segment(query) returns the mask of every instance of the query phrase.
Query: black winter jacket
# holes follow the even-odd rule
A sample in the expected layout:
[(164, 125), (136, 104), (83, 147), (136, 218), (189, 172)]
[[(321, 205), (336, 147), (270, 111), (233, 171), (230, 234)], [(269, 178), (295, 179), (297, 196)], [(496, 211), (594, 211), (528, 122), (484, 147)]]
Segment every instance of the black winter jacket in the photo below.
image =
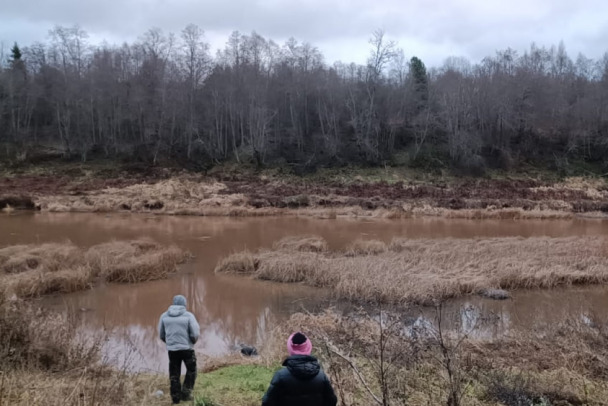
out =
[(327, 377), (321, 368), (317, 359), (311, 356), (303, 355), (295, 355), (287, 358), (283, 363), (284, 368), (276, 372), (262, 401), (262, 406), (336, 406), (337, 399), (333, 389)]

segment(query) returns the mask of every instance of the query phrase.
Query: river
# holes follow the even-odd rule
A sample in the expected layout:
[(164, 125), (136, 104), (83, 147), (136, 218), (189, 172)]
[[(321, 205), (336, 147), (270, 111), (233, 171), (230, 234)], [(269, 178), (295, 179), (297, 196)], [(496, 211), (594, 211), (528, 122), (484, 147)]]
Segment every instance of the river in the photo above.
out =
[[(0, 215), (0, 246), (25, 243), (55, 242), (69, 240), (80, 246), (88, 246), (108, 241), (147, 237), (163, 243), (178, 245), (194, 254), (196, 259), (180, 268), (179, 272), (166, 280), (130, 285), (103, 285), (87, 291), (41, 299), (44, 306), (68, 312), (80, 321), (83, 331), (98, 335), (106, 328), (114, 332), (104, 351), (109, 358), (120, 353), (120, 358), (110, 360), (140, 371), (163, 371), (167, 368), (166, 352), (156, 333), (158, 317), (169, 306), (172, 296), (179, 293), (187, 295), (189, 308), (197, 317), (202, 327), (202, 336), (196, 347), (197, 353), (212, 356), (228, 353), (238, 343), (260, 345), (273, 324), (304, 308), (311, 309), (332, 303), (330, 292), (294, 285), (255, 281), (246, 278), (213, 274), (214, 267), (222, 257), (244, 249), (255, 250), (262, 247), (271, 247), (274, 241), (288, 235), (313, 234), (324, 237), (332, 249), (338, 249), (359, 238), (389, 241), (395, 237), (418, 238), (460, 238), (522, 236), (608, 236), (608, 221), (583, 219), (563, 220), (464, 220), (433, 218), (419, 218), (399, 220), (321, 219), (289, 217), (253, 218), (155, 216), (128, 214), (17, 213)], [(516, 291), (511, 300), (497, 301), (475, 297), (468, 297), (451, 302), (452, 309), (467, 308), (465, 325), (469, 320), (490, 319), (494, 320), (478, 331), (479, 336), (495, 336), (519, 329), (529, 330), (572, 317), (586, 319), (591, 316), (608, 317), (608, 289), (601, 287), (576, 288), (548, 291)], [(421, 309), (420, 314), (429, 314), (429, 309)]]

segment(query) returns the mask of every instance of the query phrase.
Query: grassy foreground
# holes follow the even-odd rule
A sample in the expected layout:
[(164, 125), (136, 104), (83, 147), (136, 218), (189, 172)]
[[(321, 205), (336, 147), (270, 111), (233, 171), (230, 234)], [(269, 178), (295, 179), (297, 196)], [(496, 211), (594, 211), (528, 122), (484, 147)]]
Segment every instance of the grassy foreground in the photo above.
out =
[[(477, 325), (466, 330), (448, 331), (442, 330), (438, 321), (450, 317), (462, 317), (461, 313), (452, 315), (437, 307), (435, 317), (425, 326), (411, 326), (396, 313), (387, 311), (346, 315), (329, 310), (318, 314), (295, 313), (289, 321), (277, 327), (260, 360), (242, 359), (242, 365), (235, 365), (233, 359), (224, 367), (200, 375), (195, 392), (197, 406), (257, 406), (284, 354), (275, 348), (282, 348), (284, 335), (298, 329), (310, 336), (315, 346), (314, 354), (320, 358), (340, 400), (339, 404), (348, 406), (393, 405), (426, 406), (431, 405), (458, 406), (490, 406), (605, 405), (608, 398), (608, 333), (606, 320), (593, 320), (592, 324), (568, 320), (541, 333), (521, 333), (496, 339), (478, 339), (470, 337)], [(417, 334), (403, 334), (404, 328)]]
[(254, 254), (247, 251), (233, 254), (219, 262), (215, 272), (249, 275), (254, 278), (289, 283), (302, 283), (317, 287), (331, 287), (334, 294), (341, 298), (361, 302), (381, 302), (395, 304), (431, 304), (435, 301), (471, 294), (480, 294), (490, 289), (548, 288), (566, 285), (608, 283), (608, 242), (601, 238), (523, 238), (394, 240), (389, 244), (379, 241), (356, 241), (343, 252), (329, 252), (324, 240), (318, 237), (291, 238), (276, 243), (273, 250), (262, 250)]

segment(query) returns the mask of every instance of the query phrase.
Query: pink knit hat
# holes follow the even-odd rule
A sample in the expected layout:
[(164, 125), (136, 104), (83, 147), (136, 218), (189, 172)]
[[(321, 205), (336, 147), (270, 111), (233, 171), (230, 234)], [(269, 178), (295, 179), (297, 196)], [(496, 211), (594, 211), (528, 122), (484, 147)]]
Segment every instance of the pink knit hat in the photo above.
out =
[(300, 332), (295, 333), (291, 334), (287, 341), (287, 346), (288, 352), (290, 356), (295, 355), (310, 355), (312, 351), (312, 343), (304, 334)]

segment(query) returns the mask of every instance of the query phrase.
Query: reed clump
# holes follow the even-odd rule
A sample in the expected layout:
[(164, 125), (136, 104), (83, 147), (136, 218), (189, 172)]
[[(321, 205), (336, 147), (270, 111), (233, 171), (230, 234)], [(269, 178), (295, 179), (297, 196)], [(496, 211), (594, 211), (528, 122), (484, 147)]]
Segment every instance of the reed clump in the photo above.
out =
[[(439, 300), (484, 292), (490, 289), (512, 290), (588, 284), (608, 283), (608, 257), (606, 253), (606, 241), (601, 238), (543, 238), (438, 239), (395, 239), (388, 245), (378, 242), (359, 242), (342, 252), (307, 252), (283, 250), (261, 251), (257, 253), (236, 253), (220, 262), (215, 272), (228, 272), (236, 267), (242, 271), (232, 273), (248, 274), (255, 278), (283, 282), (296, 282), (318, 287), (331, 288), (334, 294), (345, 299), (367, 302), (383, 302), (395, 304), (428, 304)], [(234, 265), (243, 263), (243, 257), (248, 265), (239, 268)]]
[(16, 274), (33, 270), (39, 270), (43, 272), (51, 272), (76, 266), (81, 260), (80, 256), (81, 252), (75, 245), (68, 241), (61, 243), (48, 243), (33, 245), (19, 245), (11, 246), (0, 249), (0, 273), (9, 274)]
[(257, 256), (249, 251), (242, 251), (230, 255), (222, 259), (217, 265), (215, 269), (215, 273), (236, 274), (254, 274), (259, 264)]
[(138, 240), (134, 241), (115, 241), (94, 246), (86, 252), (85, 259), (91, 269), (93, 275), (102, 277), (106, 282), (129, 283), (156, 280), (165, 278), (176, 270), (176, 265), (184, 262), (188, 259), (189, 255), (176, 246), (163, 247), (149, 240)]
[(13, 295), (20, 298), (32, 298), (55, 293), (68, 293), (88, 289), (99, 279), (109, 282), (124, 283), (133, 283), (161, 279), (176, 271), (178, 265), (189, 259), (189, 254), (175, 246), (164, 247), (150, 240), (137, 240), (133, 241), (115, 241), (86, 248), (78, 247), (69, 242), (10, 246), (0, 249), (0, 290), (2, 294), (9, 297)]

